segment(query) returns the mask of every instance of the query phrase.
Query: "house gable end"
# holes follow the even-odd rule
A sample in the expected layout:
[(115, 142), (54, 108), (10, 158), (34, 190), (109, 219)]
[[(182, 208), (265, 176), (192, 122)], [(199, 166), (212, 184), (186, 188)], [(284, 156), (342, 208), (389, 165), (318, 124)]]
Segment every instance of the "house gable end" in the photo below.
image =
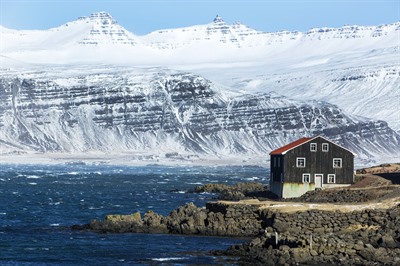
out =
[(341, 146), (321, 136), (315, 136), (317, 137), (309, 138), (304, 137), (288, 144), (272, 151), (271, 153), (270, 151), (270, 155), (285, 155), (288, 151), (292, 150), (309, 142), (311, 142), (319, 138), (325, 141), (331, 145), (334, 145), (339, 147), (349, 152), (354, 156), (356, 156), (356, 154), (348, 149)]
[(304, 144), (313, 139), (314, 138), (308, 138), (304, 137), (288, 144), (270, 152), (270, 155), (283, 155), (287, 152), (295, 148)]
[(336, 143), (332, 142), (332, 141), (321, 136), (318, 136), (312, 139), (313, 140), (320, 139), (327, 143), (331, 145), (334, 145), (350, 153), (354, 156), (356, 156), (356, 154), (355, 153), (348, 149), (343, 147), (344, 146), (339, 145)]

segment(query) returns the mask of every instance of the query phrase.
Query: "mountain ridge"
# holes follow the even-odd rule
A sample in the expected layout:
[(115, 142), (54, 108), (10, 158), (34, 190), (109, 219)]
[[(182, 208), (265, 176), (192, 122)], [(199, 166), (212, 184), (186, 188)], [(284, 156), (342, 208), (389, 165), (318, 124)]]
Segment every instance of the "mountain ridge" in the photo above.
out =
[[(89, 45), (101, 45), (109, 43), (120, 44), (134, 46), (147, 46), (160, 49), (182, 47), (191, 41), (215, 41), (225, 43), (232, 43), (239, 47), (265, 46), (290, 40), (308, 40), (329, 38), (354, 38), (371, 37), (375, 38), (387, 35), (394, 31), (400, 31), (400, 22), (397, 22), (375, 26), (360, 26), (356, 25), (337, 28), (321, 27), (323, 28), (313, 28), (305, 32), (297, 31), (288, 31), (268, 32), (258, 31), (238, 22), (231, 24), (226, 24), (221, 17), (217, 15), (211, 23), (178, 28), (174, 29), (162, 29), (153, 31), (143, 35), (137, 35), (129, 31), (119, 24), (109, 13), (102, 11), (78, 19), (60, 26), (46, 30), (16, 30), (0, 27), (3, 34), (12, 34), (22, 36), (28, 34), (48, 32), (57, 32), (78, 24), (90, 24), (90, 28), (87, 36), (82, 40), (78, 41), (78, 44)], [(177, 34), (184, 39), (182, 43), (177, 44), (174, 40)], [(94, 38), (101, 36), (107, 36), (111, 38), (110, 40), (103, 38)], [(200, 34), (204, 35), (199, 37)]]

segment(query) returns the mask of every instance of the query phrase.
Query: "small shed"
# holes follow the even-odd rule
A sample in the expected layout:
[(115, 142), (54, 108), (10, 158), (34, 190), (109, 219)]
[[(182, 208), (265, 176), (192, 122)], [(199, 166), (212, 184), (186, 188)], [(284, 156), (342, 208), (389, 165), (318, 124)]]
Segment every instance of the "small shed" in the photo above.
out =
[(279, 197), (284, 198), (289, 198), (298, 197), (311, 190), (335, 187), (342, 187), (351, 185), (354, 181), (354, 160), (355, 154), (351, 151), (321, 136), (317, 136), (312, 138), (302, 138), (270, 152), (270, 167), (271, 171), (270, 178), (270, 190)]

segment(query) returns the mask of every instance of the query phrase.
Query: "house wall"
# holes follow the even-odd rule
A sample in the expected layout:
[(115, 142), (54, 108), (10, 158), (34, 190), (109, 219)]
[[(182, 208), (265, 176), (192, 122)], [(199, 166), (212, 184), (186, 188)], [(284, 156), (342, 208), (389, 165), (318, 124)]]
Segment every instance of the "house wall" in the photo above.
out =
[(282, 182), (283, 178), (284, 162), (284, 156), (282, 155), (271, 155), (270, 166), (270, 191), (277, 195), (278, 197), (282, 197), (283, 186)]
[(272, 192), (276, 195), (281, 198), (283, 197), (282, 193), (283, 189), (283, 183), (279, 182), (277, 182), (270, 180), (270, 186), (269, 188), (271, 192)]
[(283, 182), (282, 193), (281, 197), (284, 198), (290, 198), (299, 197), (309, 191), (315, 190), (315, 184), (313, 183), (295, 183), (285, 182), (284, 184)]
[(284, 162), (284, 156), (282, 155), (271, 155), (270, 166), (270, 174), (271, 172), (270, 180), (276, 182), (281, 182), (281, 175), (283, 178)]
[[(336, 179), (334, 184), (353, 184), (354, 155), (351, 152), (325, 139), (319, 137), (291, 150), (285, 154), (284, 165), (284, 182), (293, 183), (303, 183), (302, 173), (309, 173), (311, 176), (310, 183), (315, 183), (315, 174), (323, 174), (323, 183), (322, 188), (328, 184), (328, 174), (335, 174)], [(300, 157), (305, 158), (306, 160), (306, 164), (304, 168), (300, 168), (296, 166), (296, 159)], [(333, 158), (342, 158), (342, 168), (333, 168)], [(322, 152), (322, 143), (329, 143), (329, 148), (327, 152)], [(317, 143), (317, 152), (311, 152), (310, 150), (311, 143)]]

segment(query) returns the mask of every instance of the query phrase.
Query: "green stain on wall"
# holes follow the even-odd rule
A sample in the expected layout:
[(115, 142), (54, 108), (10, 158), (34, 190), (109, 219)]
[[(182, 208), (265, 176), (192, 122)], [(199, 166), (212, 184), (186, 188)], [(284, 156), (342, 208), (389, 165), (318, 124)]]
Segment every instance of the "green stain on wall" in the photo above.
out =
[(315, 184), (313, 183), (286, 183), (286, 182), (281, 185), (283, 185), (282, 194), (282, 198), (289, 198), (298, 197), (304, 194), (308, 191), (312, 191), (315, 190)]

